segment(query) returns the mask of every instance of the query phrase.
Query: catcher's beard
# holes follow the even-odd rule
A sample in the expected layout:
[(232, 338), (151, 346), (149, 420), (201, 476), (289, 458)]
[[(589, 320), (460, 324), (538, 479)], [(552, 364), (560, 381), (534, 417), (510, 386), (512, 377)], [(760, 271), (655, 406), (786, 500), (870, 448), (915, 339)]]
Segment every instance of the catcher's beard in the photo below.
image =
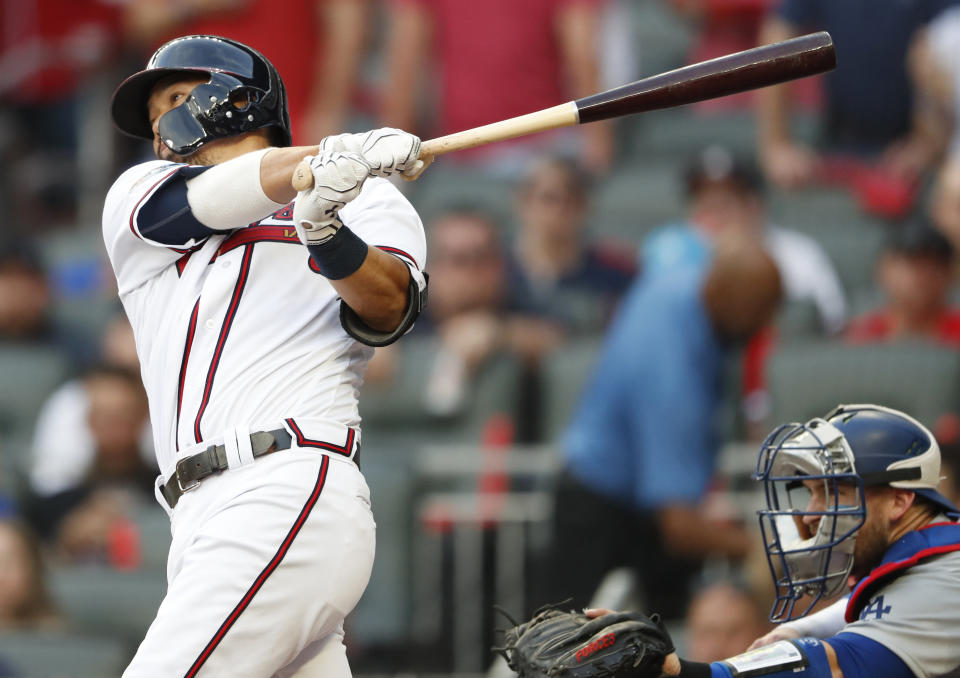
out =
[(871, 519), (869, 512), (867, 518), (855, 536), (854, 554), (853, 565), (851, 569), (851, 575), (857, 582), (868, 575), (880, 562), (890, 543), (890, 527), (875, 519)]

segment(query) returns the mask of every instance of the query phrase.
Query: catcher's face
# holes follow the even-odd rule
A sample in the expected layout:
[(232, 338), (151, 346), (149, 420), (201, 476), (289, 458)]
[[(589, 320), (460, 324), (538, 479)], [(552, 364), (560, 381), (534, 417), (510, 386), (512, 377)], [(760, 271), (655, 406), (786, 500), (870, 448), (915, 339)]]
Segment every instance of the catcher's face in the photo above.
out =
[[(890, 493), (881, 488), (864, 488), (864, 502), (867, 508), (864, 523), (851, 538), (855, 539), (853, 565), (851, 571), (852, 581), (857, 581), (867, 575), (879, 562), (891, 541), (889, 524), (883, 519), (884, 507)], [(826, 483), (822, 480), (804, 480), (803, 485), (811, 493), (805, 512), (819, 512), (830, 511), (834, 506), (847, 507), (856, 505), (859, 501), (857, 487), (848, 483), (836, 483), (837, 496), (835, 501), (832, 491), (833, 483)], [(815, 534), (823, 515), (804, 515), (801, 519), (809, 537)]]

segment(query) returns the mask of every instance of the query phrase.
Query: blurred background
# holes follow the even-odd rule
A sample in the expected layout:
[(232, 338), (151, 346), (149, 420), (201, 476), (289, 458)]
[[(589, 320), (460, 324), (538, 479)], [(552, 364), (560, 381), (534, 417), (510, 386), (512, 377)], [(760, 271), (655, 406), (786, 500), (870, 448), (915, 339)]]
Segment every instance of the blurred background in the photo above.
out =
[(953, 497), (960, 439), (960, 298), (955, 251), (960, 244), (960, 138), (955, 123), (960, 92), (960, 11), (948, 0), (483, 0), (2, 0), (0, 14), (0, 308), (0, 676), (119, 676), (164, 596), (169, 522), (152, 495), (155, 461), (137, 359), (100, 238), (100, 213), (107, 188), (122, 169), (151, 157), (148, 145), (117, 134), (106, 112), (114, 88), (168, 38), (191, 33), (220, 34), (253, 45), (276, 64), (288, 87), (296, 143), (315, 143), (326, 134), (392, 125), (428, 138), (546, 107), (693, 62), (820, 29), (833, 33), (840, 66), (830, 75), (687, 107), (521, 139), (440, 158), (417, 182), (399, 184), (424, 219), (429, 243), (430, 307), (406, 339), (376, 353), (362, 395), (364, 466), (379, 527), (376, 565), (365, 596), (348, 620), (347, 644), (356, 676), (509, 676), (490, 650), (508, 620), (493, 613), (495, 603), (519, 619), (546, 602), (631, 607), (665, 614), (682, 655), (704, 662), (736, 654), (765, 630), (772, 588), (753, 514), (763, 500), (750, 477), (762, 441), (775, 425), (824, 414), (840, 402), (874, 402), (906, 410), (935, 432), (944, 454), (945, 493)]

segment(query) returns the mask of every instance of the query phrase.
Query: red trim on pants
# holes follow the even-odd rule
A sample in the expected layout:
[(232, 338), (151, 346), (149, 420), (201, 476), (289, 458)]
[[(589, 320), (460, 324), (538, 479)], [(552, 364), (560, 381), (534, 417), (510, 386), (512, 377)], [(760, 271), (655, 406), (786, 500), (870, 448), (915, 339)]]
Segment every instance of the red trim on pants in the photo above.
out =
[(321, 455), (321, 464), (317, 481), (309, 497), (294, 524), (283, 541), (276, 553), (220, 627), (187, 672), (184, 678), (190, 678), (194, 677), (222, 640), (264, 584), (266, 579), (277, 569), (318, 500), (326, 480), (330, 459), (327, 455)]

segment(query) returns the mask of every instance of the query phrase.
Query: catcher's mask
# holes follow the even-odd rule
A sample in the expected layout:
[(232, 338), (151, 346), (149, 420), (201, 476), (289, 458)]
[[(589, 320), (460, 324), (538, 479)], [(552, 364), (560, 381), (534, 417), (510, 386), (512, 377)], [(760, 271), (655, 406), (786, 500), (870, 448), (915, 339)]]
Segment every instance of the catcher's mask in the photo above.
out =
[[(838, 594), (844, 587), (853, 565), (855, 537), (866, 519), (864, 487), (885, 485), (912, 490), (952, 514), (959, 510), (935, 489), (939, 481), (940, 450), (932, 434), (916, 420), (899, 411), (875, 405), (841, 405), (823, 418), (815, 418), (803, 424), (793, 423), (778, 427), (763, 443), (754, 477), (763, 482), (766, 508), (758, 512), (767, 558), (774, 581), (776, 597), (770, 617), (776, 623), (804, 616), (822, 598)], [(806, 605), (797, 606), (803, 596), (810, 596)]]
[(154, 139), (146, 107), (152, 89), (162, 78), (177, 74), (194, 75), (198, 73), (209, 75), (209, 82), (198, 85), (183, 103), (161, 116), (158, 123), (158, 132), (164, 144), (177, 155), (190, 156), (208, 141), (237, 135), (260, 128), (273, 128), (273, 145), (290, 146), (292, 142), (285, 89), (277, 70), (262, 54), (243, 44), (226, 38), (208, 35), (192, 35), (175, 39), (163, 45), (152, 55), (145, 69), (127, 78), (114, 93), (111, 104), (111, 116), (118, 129), (132, 136)]

